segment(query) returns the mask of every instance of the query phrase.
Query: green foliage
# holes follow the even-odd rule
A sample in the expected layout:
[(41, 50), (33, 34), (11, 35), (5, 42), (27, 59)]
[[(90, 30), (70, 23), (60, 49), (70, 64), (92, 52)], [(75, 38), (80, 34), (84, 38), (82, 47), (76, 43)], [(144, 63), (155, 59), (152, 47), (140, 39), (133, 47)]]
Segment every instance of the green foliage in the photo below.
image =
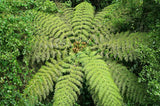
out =
[(0, 18), (0, 24), (1, 22), (0, 29), (0, 65), (0, 90), (1, 88), (0, 95), (0, 105), (16, 105), (21, 98), (22, 98), (21, 93), (24, 88), (24, 84), (26, 84), (29, 79), (32, 72), (29, 68), (28, 65), (29, 65), (29, 61), (23, 57), (26, 55), (30, 52), (28, 44), (32, 34), (31, 27), (28, 27), (31, 21), (32, 17), (28, 14), (26, 14), (21, 11), (16, 11), (17, 7), (11, 6), (12, 5), (8, 3), (10, 2), (1, 1), (0, 4), (0, 13), (1, 11)]
[(160, 0), (155, 0), (156, 3), (160, 3)]
[[(139, 46), (141, 47), (141, 49), (137, 49), (137, 51), (142, 53), (140, 57), (141, 59), (142, 64), (144, 64), (143, 68), (141, 72), (139, 74), (141, 77), (139, 79), (140, 82), (148, 82), (148, 90), (147, 92), (152, 95), (150, 98), (151, 99), (156, 103), (157, 101), (157, 104), (160, 99), (160, 90), (159, 86), (160, 88), (160, 82), (159, 84), (160, 78), (160, 71), (159, 71), (160, 69), (159, 64), (160, 64), (158, 60), (157, 59), (156, 55), (158, 55), (156, 51), (150, 48), (148, 48), (144, 45)], [(148, 101), (151, 102), (152, 104), (152, 101)]]
[[(95, 6), (97, 10), (99, 10), (103, 8), (112, 3), (113, 0), (59, 0), (57, 1), (64, 2), (66, 3), (64, 4), (68, 4), (66, 5), (74, 7), (84, 1), (90, 2), (91, 4)], [(55, 1), (57, 0), (53, 0)]]
[[(140, 76), (141, 76), (139, 80), (142, 82), (147, 82), (148, 84), (148, 90), (147, 92), (153, 96), (149, 97), (154, 101), (154, 104), (159, 104), (160, 98), (159, 94), (160, 78), (159, 73), (160, 67), (159, 69), (160, 59), (160, 44), (160, 39), (159, 35), (160, 33), (160, 29), (159, 24), (160, 26), (160, 22), (159, 20), (160, 16), (158, 13), (159, 10), (158, 9), (160, 6), (159, 4), (154, 1), (144, 1), (143, 17), (142, 16), (144, 27), (144, 31), (148, 31), (149, 32), (147, 36), (149, 36), (148, 42), (150, 42), (149, 48), (148, 49), (145, 45), (141, 45), (141, 48), (137, 50), (142, 53), (141, 57), (141, 61), (144, 66), (141, 72), (140, 71)], [(150, 103), (151, 104), (153, 104), (151, 100)]]
[[(0, 57), (0, 81), (2, 91), (0, 93), (0, 105), (42, 105), (66, 106), (89, 105), (112, 106), (118, 105), (119, 106), (126, 104), (131, 105), (137, 105), (158, 104), (160, 95), (159, 83), (160, 79), (159, 66), (159, 36), (160, 27), (159, 17), (157, 14), (157, 9), (153, 8), (154, 12), (150, 12), (150, 8), (154, 6), (159, 8), (159, 4), (154, 1), (150, 1), (144, 2), (136, 0), (135, 1), (131, 0), (123, 1), (125, 0), (96, 0), (88, 1), (93, 4), (79, 0), (69, 0), (69, 2), (63, 3), (54, 2), (47, 0), (0, 0), (0, 23), (2, 23), (0, 29), (0, 53), (2, 54)], [(30, 79), (32, 71), (31, 69), (39, 70), (28, 83), (29, 78)], [(99, 12), (95, 11), (95, 8), (91, 5), (94, 5), (99, 10), (104, 6), (109, 5)], [(150, 33), (136, 32), (138, 31), (153, 31)], [(90, 99), (89, 101), (85, 100), (86, 103), (79, 103), (86, 99)], [(23, 88), (24, 90), (23, 95), (21, 95)], [(155, 3), (151, 7), (151, 3)], [(70, 8), (72, 4), (74, 8)], [(81, 43), (85, 43), (85, 48), (84, 45)], [(142, 5), (143, 3), (148, 5)], [(144, 28), (143, 25), (147, 25)], [(77, 52), (74, 51), (76, 48)], [(149, 12), (149, 14), (144, 14)]]
[(36, 0), (35, 3), (36, 9), (39, 10), (46, 12), (53, 13), (58, 11), (55, 3), (49, 0)]
[(115, 11), (115, 13), (113, 13), (114, 18), (111, 19), (113, 24), (117, 29), (115, 30), (122, 31), (130, 30), (133, 31), (142, 31), (144, 26), (143, 25), (143, 20), (145, 19), (142, 19), (143, 15), (144, 8), (142, 7), (145, 5), (143, 1), (144, 0), (115, 0), (116, 4), (118, 3), (119, 4), (118, 9), (120, 11)]
[(114, 0), (114, 2), (120, 2), (124, 4), (128, 4), (132, 7), (135, 8), (137, 6), (143, 5), (143, 0)]
[(4, 5), (1, 5), (0, 8), (0, 12), (4, 10), (7, 12), (7, 11), (10, 12), (18, 13), (20, 10), (24, 10), (33, 9), (33, 8), (37, 10), (43, 11), (45, 12), (54, 13), (58, 11), (56, 5), (56, 4), (49, 0), (2, 0), (0, 3)]
[(129, 9), (122, 6), (121, 5), (120, 3), (115, 3), (117, 4), (113, 4), (106, 7), (108, 7), (112, 6), (111, 10), (105, 14), (105, 19), (104, 17), (105, 21), (105, 24), (110, 24), (110, 30), (113, 30), (115, 32), (127, 31), (125, 30), (129, 29), (131, 21), (132, 23), (133, 18), (131, 18), (129, 12), (130, 12)]
[[(42, 10), (46, 12), (55, 12), (57, 11), (56, 7), (54, 3), (50, 4), (50, 1), (46, 1), (43, 6), (42, 4), (42, 3), (37, 1), (31, 0), (1, 0), (0, 3), (0, 24), (1, 22), (0, 29), (0, 65), (0, 88), (2, 89), (0, 93), (0, 105), (16, 105), (21, 98), (22, 88), (23, 90), (26, 83), (27, 83), (30, 78), (32, 71), (29, 67), (29, 60), (27, 56), (31, 51), (30, 52), (30, 47), (29, 42), (31, 41), (33, 33), (32, 30), (31, 22), (33, 17), (32, 16), (30, 12), (29, 12), (25, 10), (36, 8), (34, 9)], [(44, 6), (48, 6), (47, 7), (46, 9), (40, 7), (44, 7)], [(41, 3), (42, 6), (40, 6), (39, 2), (40, 3)]]

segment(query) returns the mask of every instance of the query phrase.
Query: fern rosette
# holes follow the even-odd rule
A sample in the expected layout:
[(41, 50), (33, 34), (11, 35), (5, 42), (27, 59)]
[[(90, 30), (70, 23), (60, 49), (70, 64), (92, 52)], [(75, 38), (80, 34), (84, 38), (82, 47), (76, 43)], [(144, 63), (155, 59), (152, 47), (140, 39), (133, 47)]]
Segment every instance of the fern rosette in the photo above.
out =
[[(121, 33), (115, 32), (114, 27), (111, 20), (114, 15), (116, 18), (115, 12), (118, 11), (118, 4), (113, 4), (105, 8), (100, 12), (95, 12), (93, 7), (90, 3), (86, 2), (82, 2), (74, 8), (68, 8), (64, 5), (60, 3), (57, 3), (60, 9), (61, 7), (62, 13), (53, 14), (40, 11), (33, 10), (33, 15), (35, 15), (33, 24), (34, 28), (34, 39), (30, 42), (33, 44), (31, 53), (30, 58), (32, 64), (38, 64), (42, 62), (46, 62), (45, 63), (34, 76), (33, 78), (26, 87), (24, 91), (24, 95), (25, 99), (29, 100), (31, 105), (35, 105), (38, 101), (42, 101), (46, 99), (48, 95), (52, 92), (53, 96), (53, 106), (73, 106), (78, 100), (81, 93), (81, 89), (83, 89), (84, 78), (87, 84), (89, 93), (91, 94), (95, 105), (100, 106), (122, 106), (125, 102), (123, 98), (130, 100), (136, 103), (143, 104), (145, 101), (146, 90), (137, 82), (137, 76), (130, 72), (125, 66), (113, 61), (117, 60), (122, 63), (122, 61), (128, 62), (132, 62), (138, 59), (140, 54), (136, 50), (140, 44), (144, 44), (144, 33), (138, 33), (123, 32)], [(33, 100), (32, 97), (36, 97)]]

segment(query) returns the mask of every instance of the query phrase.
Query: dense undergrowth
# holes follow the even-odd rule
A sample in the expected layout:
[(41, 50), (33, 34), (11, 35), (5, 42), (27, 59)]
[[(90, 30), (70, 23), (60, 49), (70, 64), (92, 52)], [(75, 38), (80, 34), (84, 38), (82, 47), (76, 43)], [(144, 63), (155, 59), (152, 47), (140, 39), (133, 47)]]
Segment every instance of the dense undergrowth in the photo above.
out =
[[(0, 0), (0, 90), (0, 105), (18, 105), (21, 100), (23, 100), (23, 91), (29, 81), (41, 66), (41, 65), (45, 63), (38, 63), (32, 64), (28, 57), (32, 52), (32, 44), (29, 42), (34, 39), (33, 28), (32, 24), (33, 22), (33, 17), (32, 12), (28, 11), (33, 9), (37, 11), (42, 11), (45, 13), (63, 13), (63, 10), (59, 9), (57, 4), (51, 1), (47, 0)], [(124, 65), (129, 69), (138, 76), (139, 82), (147, 84), (147, 87), (148, 99), (147, 104), (152, 105), (160, 105), (160, 68), (159, 64), (160, 56), (160, 17), (158, 8), (160, 8), (159, 0), (154, 1), (150, 1), (150, 0), (138, 3), (132, 2), (128, 0), (128, 2), (124, 2), (124, 0), (92, 0), (86, 0), (95, 6), (96, 12), (101, 11), (105, 7), (113, 3), (119, 4), (121, 8), (118, 12), (113, 15), (109, 13), (105, 15), (105, 21), (112, 25), (113, 31), (119, 33), (124, 31), (137, 32), (147, 32), (146, 36), (148, 39), (149, 48), (147, 45), (141, 45), (137, 50), (138, 53), (142, 54), (137, 61), (129, 62), (123, 60), (113, 59)], [(75, 106), (79, 105), (84, 106), (95, 105), (88, 90), (88, 85), (86, 85), (86, 81), (84, 78), (83, 85), (83, 89), (81, 89), (81, 94)], [(52, 105), (53, 101), (52, 98), (53, 94), (50, 94), (46, 99), (36, 104), (41, 106), (46, 105)], [(65, 2), (66, 6), (70, 7), (74, 7), (78, 4), (82, 2), (82, 0), (70, 0), (66, 1), (60, 0), (58, 1)], [(124, 100), (128, 106), (134, 106), (139, 105), (129, 100)], [(112, 55), (111, 58), (115, 58)], [(120, 11), (123, 10), (123, 12)]]
[(57, 10), (55, 5), (50, 5), (49, 2), (45, 2), (45, 3), (32, 0), (23, 0), (25, 1), (17, 0), (1, 0), (0, 3), (0, 90), (1, 88), (0, 95), (0, 105), (17, 105), (18, 101), (22, 98), (21, 93), (22, 93), (24, 88), (28, 81), (31, 77), (34, 72), (29, 65), (29, 60), (24, 56), (27, 56), (30, 52), (30, 48), (29, 41), (34, 38), (32, 38), (33, 33), (31, 24), (33, 18), (31, 14), (25, 14), (27, 10), (35, 8), (35, 9), (44, 11), (49, 12), (56, 12)]

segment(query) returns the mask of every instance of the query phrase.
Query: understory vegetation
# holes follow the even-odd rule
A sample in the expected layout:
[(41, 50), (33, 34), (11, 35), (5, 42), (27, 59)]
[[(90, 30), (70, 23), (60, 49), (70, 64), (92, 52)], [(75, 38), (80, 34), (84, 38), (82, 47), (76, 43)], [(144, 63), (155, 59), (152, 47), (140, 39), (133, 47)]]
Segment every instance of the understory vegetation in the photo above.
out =
[(6, 106), (10, 105), (21, 106), (159, 106), (160, 104), (160, 16), (159, 12), (160, 4), (160, 0), (0, 0), (0, 90), (0, 106)]

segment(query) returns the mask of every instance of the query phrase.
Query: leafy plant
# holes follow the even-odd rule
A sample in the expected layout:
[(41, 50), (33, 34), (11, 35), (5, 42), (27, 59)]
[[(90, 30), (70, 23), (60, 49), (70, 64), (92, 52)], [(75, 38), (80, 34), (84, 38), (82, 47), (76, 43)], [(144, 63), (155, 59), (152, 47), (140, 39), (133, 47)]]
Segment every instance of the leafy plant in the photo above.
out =
[(31, 29), (30, 24), (32, 17), (32, 16), (27, 13), (20, 11), (22, 10), (17, 10), (18, 7), (10, 6), (13, 5), (6, 1), (2, 0), (1, 2), (0, 0), (0, 24), (1, 22), (0, 29), (0, 90), (1, 88), (0, 95), (0, 105), (4, 106), (5, 105), (17, 105), (19, 101), (22, 97), (21, 93), (24, 88), (24, 86), (30, 78), (32, 71), (29, 67), (29, 62), (25, 57), (24, 59), (24, 55), (28, 55), (30, 51), (28, 43), (31, 38), (32, 33)]
[(38, 10), (40, 10), (45, 12), (49, 12), (53, 13), (58, 11), (55, 3), (49, 0), (38, 0), (36, 1), (35, 2), (37, 11)]
[[(25, 99), (28, 101), (27, 104), (32, 105), (36, 104), (39, 101), (45, 100), (47, 96), (50, 92), (54, 92), (53, 99), (53, 106), (73, 106), (76, 102), (78, 100), (78, 96), (81, 94), (80, 89), (83, 89), (83, 79), (85, 79), (88, 86), (88, 90), (92, 96), (94, 104), (101, 106), (120, 106), (128, 100), (140, 104), (145, 104), (147, 95), (146, 92), (146, 86), (138, 83), (138, 77), (128, 70), (123, 64), (118, 64), (122, 61), (128, 62), (132, 62), (142, 58), (139, 56), (143, 53), (137, 51), (136, 49), (141, 49), (141, 45), (147, 45), (145, 38), (145, 33), (136, 32), (138, 33), (124, 32), (119, 33), (115, 31), (112, 25), (109, 21), (105, 21), (107, 17), (106, 18), (106, 14), (112, 14), (114, 17), (114, 12), (117, 11), (117, 4), (110, 5), (103, 9), (101, 12), (95, 13), (93, 6), (87, 2), (82, 2), (73, 9), (71, 8), (67, 8), (62, 4), (58, 4), (62, 11), (61, 13), (57, 13), (57, 15), (34, 10), (32, 11), (32, 15), (34, 15), (34, 20), (33, 25), (35, 29), (34, 32), (34, 39), (29, 42), (33, 45), (30, 57), (30, 61), (34, 64), (46, 62), (39, 70), (34, 76), (25, 89), (23, 94)], [(23, 99), (22, 102), (23, 105)]]

